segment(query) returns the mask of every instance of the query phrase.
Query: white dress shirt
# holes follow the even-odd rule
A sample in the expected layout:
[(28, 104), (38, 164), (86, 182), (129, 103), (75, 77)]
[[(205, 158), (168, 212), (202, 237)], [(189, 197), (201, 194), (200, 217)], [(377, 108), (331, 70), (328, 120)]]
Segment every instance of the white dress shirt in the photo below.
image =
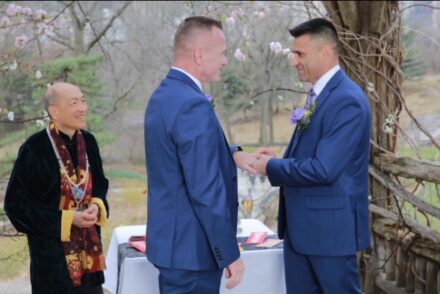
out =
[(183, 73), (193, 80), (194, 82), (199, 88), (202, 92), (203, 94), (203, 90), (201, 82), (196, 78), (184, 70), (180, 68), (174, 66), (170, 67), (175, 70), (179, 71)]

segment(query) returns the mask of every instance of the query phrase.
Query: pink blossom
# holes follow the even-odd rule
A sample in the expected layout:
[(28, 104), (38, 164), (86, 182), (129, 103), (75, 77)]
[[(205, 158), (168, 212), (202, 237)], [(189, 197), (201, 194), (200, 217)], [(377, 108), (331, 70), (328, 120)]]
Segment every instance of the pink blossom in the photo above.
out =
[(24, 47), (25, 45), (28, 41), (28, 37), (25, 35), (20, 35), (22, 36), (18, 36), (15, 40), (15, 46), (19, 47), (20, 48)]
[(235, 10), (231, 12), (231, 16), (235, 18), (239, 17), (243, 17), (244, 16), (244, 12), (242, 8), (237, 9), (239, 10)]
[(6, 14), (9, 16), (17, 16), (19, 13), (19, 7), (21, 11), (21, 7), (14, 4), (9, 4), (6, 10)]
[(9, 27), (11, 25), (11, 21), (10, 20), (7, 16), (3, 16), (0, 20), (0, 27), (4, 28), (5, 27)]
[(240, 48), (237, 48), (235, 51), (234, 55), (235, 59), (242, 62), (246, 60), (246, 56), (242, 53)]
[(55, 24), (51, 23), (48, 25), (47, 25), (43, 23), (42, 23), (38, 25), (38, 33), (41, 34), (47, 34), (53, 32), (54, 26), (54, 25)]
[(269, 46), (271, 51), (275, 53), (276, 54), (277, 54), (281, 53), (282, 49), (282, 45), (278, 42), (271, 42)]
[(232, 17), (225, 18), (227, 19), (225, 21), (227, 25), (231, 26), (235, 25), (235, 21), (234, 17), (230, 16)]
[(22, 12), (23, 15), (32, 16), (32, 9), (28, 7), (24, 7), (21, 12)]
[(38, 9), (35, 13), (35, 19), (38, 20), (43, 20), (47, 18), (47, 16), (48, 16), (46, 11), (42, 9)]

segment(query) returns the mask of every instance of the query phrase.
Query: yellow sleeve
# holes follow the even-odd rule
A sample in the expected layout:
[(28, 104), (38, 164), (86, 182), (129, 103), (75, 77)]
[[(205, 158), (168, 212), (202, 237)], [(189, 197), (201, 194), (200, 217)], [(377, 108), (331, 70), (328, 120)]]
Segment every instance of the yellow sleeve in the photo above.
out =
[(71, 226), (72, 226), (74, 211), (72, 210), (62, 210), (61, 227), (61, 241), (66, 242), (66, 241), (70, 241)]
[(103, 202), (100, 198), (94, 197), (91, 198), (91, 203), (94, 204), (98, 205), (99, 209), (98, 217), (98, 221), (95, 223), (100, 226), (104, 226), (106, 224), (107, 218), (107, 212), (105, 206)]

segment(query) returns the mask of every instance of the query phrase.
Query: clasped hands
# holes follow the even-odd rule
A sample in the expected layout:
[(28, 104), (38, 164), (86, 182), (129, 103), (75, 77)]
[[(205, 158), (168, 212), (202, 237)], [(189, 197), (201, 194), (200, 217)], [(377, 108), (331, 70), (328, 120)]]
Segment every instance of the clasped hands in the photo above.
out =
[(82, 211), (74, 211), (74, 214), (72, 224), (80, 228), (87, 228), (93, 226), (91, 225), (95, 225), (98, 220), (99, 207), (95, 204), (91, 204), (88, 208)]
[(256, 175), (265, 176), (267, 175), (266, 171), (266, 167), (269, 160), (273, 157), (275, 157), (275, 153), (271, 148), (262, 147), (258, 149), (253, 153), (247, 153), (243, 151), (234, 152), (233, 157), (235, 162), (238, 167), (251, 173)]

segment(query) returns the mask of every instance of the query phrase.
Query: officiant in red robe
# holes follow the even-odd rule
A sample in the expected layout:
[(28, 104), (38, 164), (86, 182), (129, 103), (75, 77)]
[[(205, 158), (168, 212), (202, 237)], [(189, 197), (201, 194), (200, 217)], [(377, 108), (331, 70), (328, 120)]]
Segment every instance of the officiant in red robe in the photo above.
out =
[(106, 198), (109, 183), (104, 174), (98, 145), (93, 135), (85, 130), (86, 124), (87, 105), (85, 97), (78, 87), (67, 83), (56, 83), (48, 88), (45, 97), (46, 107), (51, 119), (47, 128), (29, 137), (20, 148), (7, 188), (4, 205), (7, 215), (17, 230), (27, 235), (30, 257), (30, 276), (32, 287), (32, 293), (74, 293), (89, 294), (102, 293), (104, 258), (100, 235), (100, 227), (105, 224), (109, 210)]

